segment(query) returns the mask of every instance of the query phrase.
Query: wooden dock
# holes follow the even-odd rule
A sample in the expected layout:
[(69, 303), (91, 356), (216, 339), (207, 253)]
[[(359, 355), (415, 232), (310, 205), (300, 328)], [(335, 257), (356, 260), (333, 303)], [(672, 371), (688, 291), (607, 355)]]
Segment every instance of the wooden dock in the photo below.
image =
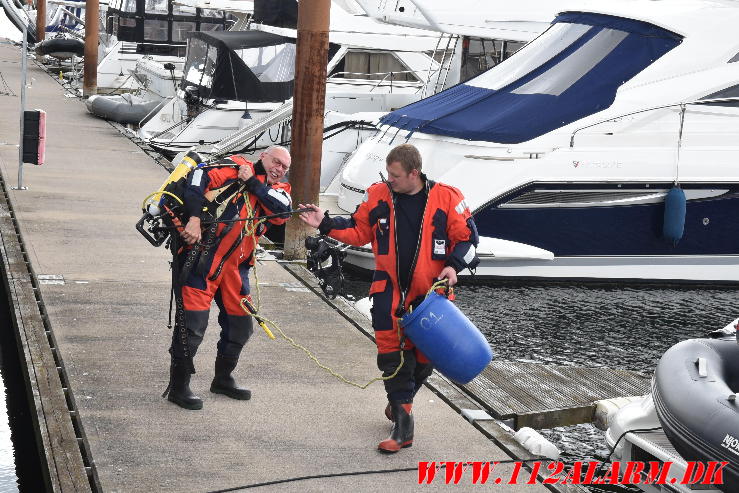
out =
[(514, 428), (518, 429), (525, 426), (538, 429), (592, 422), (595, 410), (594, 401), (612, 398), (647, 394), (650, 390), (650, 378), (636, 372), (606, 368), (586, 368), (570, 366), (552, 366), (533, 363), (493, 361), (479, 376), (462, 388), (492, 416), (502, 420), (513, 420)]
[(68, 391), (68, 381), (54, 337), (48, 326), (48, 322), (25, 247), (21, 238), (16, 219), (8, 199), (7, 185), (0, 175), (0, 253), (2, 276), (9, 299), (14, 330), (18, 345), (21, 364), (25, 364), (26, 385), (32, 398), (32, 418), (36, 426), (42, 466), (40, 472), (48, 491), (83, 492), (92, 490), (93, 471), (86, 463), (87, 453), (81, 433), (73, 397)]

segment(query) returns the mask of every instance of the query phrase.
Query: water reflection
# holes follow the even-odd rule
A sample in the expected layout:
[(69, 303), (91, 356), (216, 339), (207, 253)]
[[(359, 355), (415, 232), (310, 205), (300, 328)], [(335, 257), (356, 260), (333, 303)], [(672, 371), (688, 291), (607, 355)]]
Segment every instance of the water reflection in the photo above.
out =
[(7, 411), (5, 404), (6, 400), (5, 395), (5, 384), (1, 375), (0, 378), (0, 400), (3, 404), (0, 408), (0, 492), (5, 493), (19, 492), (18, 479), (16, 475), (14, 451), (13, 444), (11, 440), (11, 431)]
[(490, 342), (499, 360), (523, 361), (588, 367), (599, 366), (651, 373), (663, 352), (677, 342), (692, 337), (700, 337), (712, 330), (723, 327), (737, 316), (735, 289), (687, 289), (647, 287), (631, 288), (575, 286), (468, 286), (459, 286), (457, 305), (480, 329)]

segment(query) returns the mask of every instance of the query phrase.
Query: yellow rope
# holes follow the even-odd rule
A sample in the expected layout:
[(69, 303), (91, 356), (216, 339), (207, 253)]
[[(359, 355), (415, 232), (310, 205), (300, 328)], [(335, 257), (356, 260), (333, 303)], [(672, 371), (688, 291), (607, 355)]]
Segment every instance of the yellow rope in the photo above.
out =
[[(430, 288), (425, 296), (429, 296), (432, 292), (436, 290), (444, 287), (448, 285), (448, 279), (443, 279), (436, 281)], [(449, 287), (450, 294), (453, 294), (453, 287)]]
[[(259, 315), (261, 297), (256, 258), (255, 256), (253, 268), (255, 281), (256, 301), (254, 312), (245, 306), (249, 302), (245, 297), (240, 301), (240, 305), (247, 315), (253, 316), (257, 322), (262, 328), (270, 339), (274, 340), (275, 336), (266, 324), (269, 324), (287, 341), (294, 347), (301, 350), (306, 353), (311, 360), (318, 366), (343, 382), (361, 389), (365, 389), (374, 382), (389, 380), (397, 376), (404, 363), (404, 353), (402, 349), (400, 351), (400, 362), (398, 366), (392, 374), (386, 377), (376, 377), (364, 384), (357, 383), (348, 379), (322, 363), (305, 347), (297, 342), (289, 336), (273, 321)], [(244, 229), (246, 234), (251, 236), (253, 240), (254, 254), (256, 254), (257, 244), (256, 231), (258, 226), (266, 220), (262, 219), (258, 221), (245, 221)], [(248, 198), (248, 193), (244, 193), (245, 207), (247, 217), (253, 217), (253, 210)], [(401, 341), (400, 327), (398, 325), (398, 337)], [(250, 229), (249, 223), (253, 223)]]
[[(253, 316), (271, 339), (275, 339), (273, 334), (265, 324), (269, 324), (287, 341), (294, 347), (301, 350), (306, 353), (311, 360), (318, 366), (346, 384), (362, 389), (366, 389), (370, 385), (375, 382), (389, 380), (397, 376), (404, 363), (404, 353), (402, 349), (400, 352), (400, 362), (398, 366), (391, 375), (384, 377), (376, 377), (363, 384), (357, 383), (348, 379), (328, 366), (320, 362), (316, 356), (312, 354), (310, 350), (298, 343), (284, 332), (275, 322), (259, 315), (255, 313), (251, 313), (246, 307), (242, 300), (241, 306), (247, 314)], [(398, 336), (400, 339), (400, 326), (398, 329)]]

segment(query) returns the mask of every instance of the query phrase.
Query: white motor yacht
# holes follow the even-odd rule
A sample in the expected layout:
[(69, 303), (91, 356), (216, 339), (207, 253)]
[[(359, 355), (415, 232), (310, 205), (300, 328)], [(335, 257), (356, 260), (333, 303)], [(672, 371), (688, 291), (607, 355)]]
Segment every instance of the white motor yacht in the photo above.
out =
[[(626, 0), (615, 3), (593, 2), (574, 5), (555, 17), (546, 31), (507, 60), (464, 83), (383, 116), (379, 133), (361, 144), (341, 173), (338, 207), (345, 212), (353, 211), (367, 188), (385, 168), (384, 156), (394, 146), (408, 141), (420, 148), (428, 177), (459, 187), (473, 213), (480, 236), (478, 278), (595, 280), (682, 282), (736, 282), (739, 277), (739, 226), (733, 216), (739, 197), (739, 148), (734, 144), (739, 122), (739, 44), (733, 33), (739, 14), (737, 3), (700, 0), (654, 1)], [(347, 261), (371, 270), (372, 258), (368, 249), (350, 249)], [(666, 207), (665, 198), (674, 187), (683, 195), (682, 208)], [(676, 222), (678, 235), (666, 235), (668, 221)]]

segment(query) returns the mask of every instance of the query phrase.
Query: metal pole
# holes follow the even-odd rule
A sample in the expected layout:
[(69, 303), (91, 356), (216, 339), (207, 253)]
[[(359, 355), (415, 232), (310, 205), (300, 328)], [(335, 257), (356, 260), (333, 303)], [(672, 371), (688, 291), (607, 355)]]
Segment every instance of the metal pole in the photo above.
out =
[[(298, 23), (295, 84), (292, 126), (292, 143), (291, 147), (292, 161), (290, 176), (293, 203), (317, 203), (320, 186), (320, 168), (322, 153), (325, 98), (325, 86), (327, 73), (330, 4), (331, 0), (306, 0), (298, 2)], [(293, 219), (286, 224), (284, 255), (285, 259), (300, 259), (305, 258), (304, 238), (314, 231), (301, 221)]]
[(85, 36), (84, 59), (83, 92), (83, 97), (88, 97), (97, 94), (97, 76), (98, 54), (99, 24), (99, 0), (86, 0), (85, 13)]
[(13, 188), (15, 190), (25, 190), (28, 188), (23, 186), (23, 162), (24, 140), (24, 120), (26, 97), (27, 63), (27, 26), (24, 22), (23, 26), (22, 39), (21, 64), (21, 84), (20, 107), (20, 127), (19, 150), (18, 186)]

